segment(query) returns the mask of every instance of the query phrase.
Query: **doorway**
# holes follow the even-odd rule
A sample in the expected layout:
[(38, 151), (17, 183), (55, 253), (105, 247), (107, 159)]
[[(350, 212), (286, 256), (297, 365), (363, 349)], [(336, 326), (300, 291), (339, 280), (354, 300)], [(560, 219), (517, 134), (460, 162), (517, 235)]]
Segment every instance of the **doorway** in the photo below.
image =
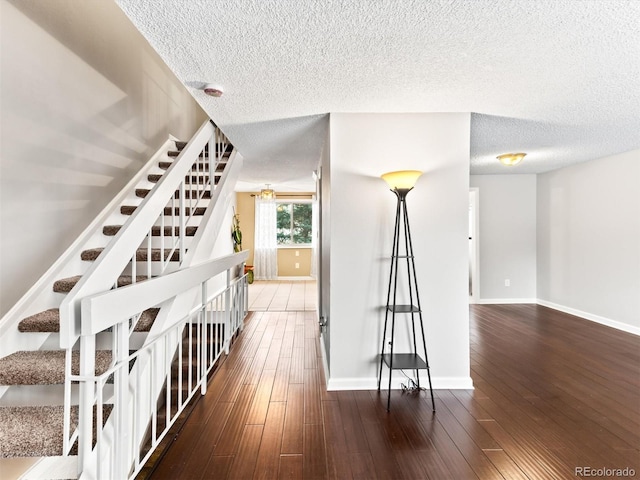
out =
[(479, 216), (479, 192), (478, 188), (471, 188), (469, 192), (469, 282), (469, 303), (474, 304), (479, 302), (480, 297), (479, 293), (480, 289), (479, 280)]

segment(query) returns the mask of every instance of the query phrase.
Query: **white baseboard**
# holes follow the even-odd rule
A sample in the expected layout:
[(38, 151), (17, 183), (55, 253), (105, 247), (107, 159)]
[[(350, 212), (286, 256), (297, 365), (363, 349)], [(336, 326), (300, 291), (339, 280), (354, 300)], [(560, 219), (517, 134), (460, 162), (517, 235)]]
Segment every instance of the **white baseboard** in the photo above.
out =
[(537, 304), (537, 299), (533, 298), (507, 298), (503, 299), (495, 298), (486, 299), (480, 298), (477, 303), (480, 304)]
[(311, 276), (278, 276), (276, 281), (310, 281), (315, 280), (315, 278)]
[[(327, 382), (327, 390), (331, 391), (350, 390), (373, 390), (377, 389), (377, 378), (330, 378)], [(432, 377), (433, 390), (472, 390), (474, 389), (471, 377)], [(402, 389), (401, 384), (406, 382), (406, 378), (399, 371), (392, 376), (392, 389)], [(420, 373), (420, 380), (421, 386), (428, 386), (428, 379), (426, 373)], [(385, 390), (388, 387), (389, 377), (382, 377), (382, 386)]]
[(597, 315), (582, 311), (576, 309), (540, 299), (538, 299), (536, 303), (543, 306), (579, 317), (619, 330), (636, 335), (640, 335), (640, 327), (638, 327)]

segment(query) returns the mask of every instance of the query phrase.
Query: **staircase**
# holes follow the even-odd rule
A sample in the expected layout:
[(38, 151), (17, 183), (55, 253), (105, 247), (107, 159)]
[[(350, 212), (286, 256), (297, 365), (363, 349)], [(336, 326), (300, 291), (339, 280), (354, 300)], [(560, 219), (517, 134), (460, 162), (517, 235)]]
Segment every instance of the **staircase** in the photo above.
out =
[[(59, 278), (49, 284), (49, 294), (31, 294), (31, 307), (23, 307), (22, 311), (41, 309), (20, 319), (16, 331), (6, 333), (3, 344), (19, 345), (24, 348), (0, 358), (0, 458), (19, 457), (53, 457), (76, 453), (77, 443), (66, 452), (64, 446), (64, 402), (68, 400), (68, 428), (73, 431), (77, 423), (78, 385), (66, 377), (80, 374), (80, 353), (74, 340), (64, 349), (64, 330), (73, 332), (74, 327), (67, 328), (62, 311), (67, 294), (78, 290), (86, 275), (94, 274), (91, 265), (102, 257), (131, 223), (126, 219), (136, 215), (145, 202), (150, 203), (156, 191), (155, 187), (173, 167), (187, 143), (173, 140), (171, 145), (154, 157), (141, 177), (122, 196), (125, 200), (107, 216), (97, 235), (87, 234), (88, 244), (64, 266), (54, 266), (56, 271), (63, 272), (76, 268), (76, 273)], [(170, 273), (181, 267), (209, 207), (208, 203), (229, 162), (233, 148), (230, 144), (210, 141), (191, 165), (182, 183), (169, 200), (161, 200), (165, 205), (126, 267), (111, 284), (116, 289)], [(129, 348), (135, 350), (143, 345), (160, 312), (159, 305), (146, 309), (131, 320)], [(111, 331), (96, 335), (94, 375), (102, 375), (114, 365), (114, 340)], [(111, 409), (105, 408), (99, 417), (105, 424)], [(174, 371), (185, 362), (174, 359)], [(209, 158), (209, 151), (214, 151), (215, 162)], [(159, 406), (165, 401), (160, 397)], [(5, 318), (2, 324), (7, 330)]]

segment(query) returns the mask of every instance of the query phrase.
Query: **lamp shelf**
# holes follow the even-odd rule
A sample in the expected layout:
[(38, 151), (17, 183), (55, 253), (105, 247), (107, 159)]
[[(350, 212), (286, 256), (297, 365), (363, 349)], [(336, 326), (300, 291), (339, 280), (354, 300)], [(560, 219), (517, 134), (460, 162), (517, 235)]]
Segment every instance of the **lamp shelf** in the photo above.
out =
[[(389, 369), (387, 403), (387, 411), (390, 411), (392, 376), (394, 370), (412, 370), (416, 380), (411, 379), (417, 388), (421, 389), (419, 370), (426, 370), (433, 412), (435, 412), (435, 405), (428, 359), (424, 325), (416, 276), (416, 269), (406, 201), (407, 194), (412, 190), (421, 171), (400, 171), (384, 174), (382, 177), (389, 185), (397, 199), (395, 224), (384, 323), (382, 334), (382, 344), (379, 359), (378, 392), (381, 388), (384, 365)], [(396, 321), (403, 323), (401, 327), (409, 327), (410, 344), (405, 352), (394, 352)], [(409, 304), (397, 304), (399, 281), (403, 292), (400, 298), (408, 300)], [(400, 259), (407, 259), (403, 274), (399, 276), (399, 267), (401, 263)], [(400, 314), (409, 314), (409, 318), (399, 319)], [(424, 357), (418, 354), (419, 349), (424, 352)], [(419, 336), (422, 342), (417, 342)]]
[(410, 305), (398, 304), (396, 305), (392, 304), (387, 305), (387, 310), (391, 312), (398, 313), (419, 313), (421, 312), (420, 308), (414, 305)]
[(419, 355), (412, 353), (401, 353), (399, 354), (384, 354), (382, 358), (385, 364), (391, 369), (409, 369), (413, 370), (418, 369), (427, 369), (428, 367), (426, 363)]

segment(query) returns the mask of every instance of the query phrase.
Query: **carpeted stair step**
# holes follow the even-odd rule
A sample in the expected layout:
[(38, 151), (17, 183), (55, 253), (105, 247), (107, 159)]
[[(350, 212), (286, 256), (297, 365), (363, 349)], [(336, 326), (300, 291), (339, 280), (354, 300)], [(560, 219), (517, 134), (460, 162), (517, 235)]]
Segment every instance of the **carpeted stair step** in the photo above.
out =
[(160, 308), (151, 308), (144, 311), (141, 315), (133, 331), (140, 332), (149, 332), (159, 312)]
[[(45, 351), (19, 351), (0, 359), (0, 385), (46, 385), (63, 384), (65, 377), (65, 350), (49, 350)], [(110, 367), (112, 355), (111, 351), (99, 350), (96, 354), (96, 367), (94, 372), (98, 375), (103, 373)], [(72, 355), (72, 374), (79, 374), (79, 364), (80, 356), (78, 351), (74, 351)]]
[[(152, 248), (150, 261), (160, 261), (162, 260), (179, 261), (179, 250)], [(86, 250), (81, 253), (81, 259), (84, 261), (95, 261), (105, 248), (95, 248)], [(136, 251), (136, 260), (141, 261), (147, 261), (149, 258), (149, 250), (145, 248), (141, 248)]]
[[(216, 150), (220, 150), (224, 147), (226, 151), (232, 151), (233, 149), (233, 145), (229, 143), (223, 144), (218, 143), (216, 146)], [(183, 150), (189, 142), (181, 141), (174, 141), (177, 150)], [(208, 149), (209, 143), (205, 144), (205, 151), (208, 151)]]
[[(204, 163), (194, 163), (191, 170), (202, 171), (209, 171), (209, 163), (208, 162)], [(169, 169), (173, 162), (167, 162), (163, 161), (159, 163), (159, 168), (165, 170)], [(226, 162), (219, 162), (216, 166), (216, 172), (223, 172), (226, 165)]]
[[(226, 159), (230, 158), (231, 150), (227, 150), (223, 152), (221, 156), (216, 155), (216, 159)], [(181, 152), (182, 151), (168, 151), (167, 153), (168, 157), (173, 158), (174, 158), (178, 157)], [(200, 153), (198, 158), (203, 159), (208, 158), (208, 154), (202, 155), (204, 154)]]
[[(58, 280), (54, 283), (53, 290), (57, 293), (69, 293), (72, 289), (78, 282), (81, 278), (81, 276), (74, 276)], [(119, 287), (126, 286), (131, 284), (133, 279), (132, 276), (124, 275), (119, 277), (117, 283)], [(148, 276), (140, 275), (136, 277), (136, 282), (140, 282), (146, 280)]]
[[(108, 225), (103, 227), (103, 234), (106, 236), (115, 236), (120, 230), (123, 227), (119, 225)], [(185, 232), (186, 236), (194, 236), (197, 230), (198, 226), (185, 226)], [(152, 229), (152, 236), (159, 236), (163, 230), (160, 226), (153, 226)], [(164, 236), (171, 236), (172, 230), (172, 226), (164, 226)], [(179, 235), (179, 227), (175, 226), (173, 229), (175, 237)]]
[[(63, 427), (64, 413), (63, 406), (12, 406), (10, 407), (0, 407), (0, 457), (4, 458), (17, 457), (44, 457), (59, 456), (63, 454)], [(78, 417), (78, 407), (74, 405), (71, 409), (71, 429), (73, 430), (77, 427)]]
[[(0, 407), (0, 458), (29, 457), (57, 457), (63, 455), (63, 444), (64, 406), (14, 406)], [(71, 432), (78, 427), (79, 409), (76, 405), (70, 407), (70, 426)], [(102, 409), (103, 426), (105, 425), (113, 409), (113, 405), (105, 404)], [(93, 444), (95, 447), (97, 418), (97, 408), (94, 404), (93, 413)], [(71, 447), (70, 455), (77, 455), (77, 443)], [(46, 476), (37, 478), (61, 478), (54, 473), (55, 476)], [(36, 478), (29, 476), (24, 476), (19, 478)]]
[[(228, 157), (233, 150), (233, 146), (229, 143), (225, 145), (217, 144), (215, 150), (217, 155), (222, 152), (222, 156)], [(182, 151), (187, 144), (183, 142), (176, 142), (176, 150), (169, 150), (166, 154), (170, 157), (177, 157)], [(209, 153), (209, 145), (208, 143), (204, 145), (204, 150), (205, 155)], [(202, 152), (200, 152), (200, 156), (202, 156)]]
[(60, 323), (59, 308), (52, 308), (27, 317), (20, 321), (17, 329), (21, 332), (34, 332), (32, 333), (41, 332), (46, 333), (55, 332), (59, 332)]
[[(196, 183), (202, 185), (209, 182), (210, 177), (207, 175), (187, 175), (184, 180), (188, 183), (194, 184)], [(149, 174), (147, 178), (149, 182), (155, 183), (159, 182), (163, 175), (164, 174)], [(214, 180), (217, 184), (222, 175), (215, 175)]]
[[(196, 198), (200, 195), (202, 195), (202, 192), (187, 190), (185, 192), (185, 199)], [(149, 189), (136, 189), (135, 193), (137, 197), (144, 198), (148, 195), (151, 190)], [(207, 199), (211, 199), (211, 190), (205, 190), (202, 198)], [(174, 195), (175, 200), (180, 198), (180, 192), (176, 191)]]
[[(163, 212), (165, 216), (179, 216), (179, 207), (174, 207), (173, 209), (170, 207), (165, 207)], [(137, 207), (135, 206), (121, 206), (121, 214), (126, 215), (132, 215), (135, 211)], [(193, 216), (200, 216), (204, 215), (206, 211), (206, 207), (198, 207), (193, 210)], [(185, 207), (185, 215), (190, 216), (192, 211), (190, 207)]]
[[(46, 310), (25, 318), (19, 323), (18, 328), (20, 332), (27, 333), (44, 333), (59, 332), (60, 326), (60, 318), (58, 308)], [(135, 327), (135, 331), (140, 332), (148, 332), (156, 318), (159, 310), (158, 308), (152, 308), (143, 312)]]

